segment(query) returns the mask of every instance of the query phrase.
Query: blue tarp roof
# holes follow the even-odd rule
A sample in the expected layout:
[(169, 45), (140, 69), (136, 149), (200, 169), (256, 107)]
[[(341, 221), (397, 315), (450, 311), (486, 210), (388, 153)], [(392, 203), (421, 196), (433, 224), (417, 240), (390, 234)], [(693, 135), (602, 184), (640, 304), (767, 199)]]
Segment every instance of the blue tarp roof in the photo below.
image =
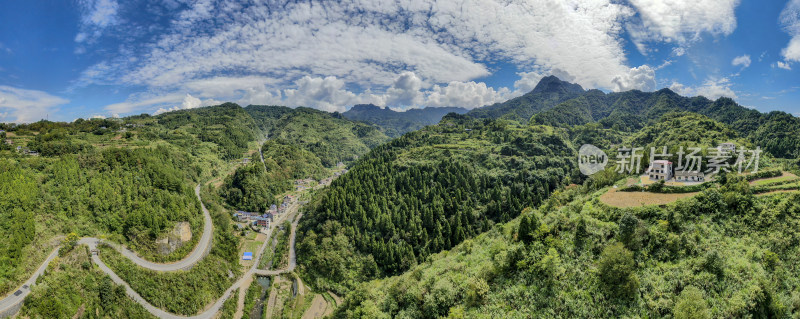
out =
[(253, 256), (253, 253), (251, 252), (245, 252), (243, 255), (243, 260), (252, 260)]

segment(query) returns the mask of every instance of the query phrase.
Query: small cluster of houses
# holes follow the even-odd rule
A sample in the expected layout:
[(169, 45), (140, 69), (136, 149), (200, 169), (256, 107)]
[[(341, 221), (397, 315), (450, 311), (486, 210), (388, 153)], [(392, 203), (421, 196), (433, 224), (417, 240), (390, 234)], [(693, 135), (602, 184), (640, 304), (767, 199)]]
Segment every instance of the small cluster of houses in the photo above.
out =
[(674, 178), (677, 182), (701, 183), (705, 181), (705, 174), (700, 171), (694, 171), (682, 170), (674, 171), (673, 164), (671, 161), (665, 160), (656, 160), (658, 161), (653, 161), (647, 171), (647, 175), (651, 180), (656, 181), (662, 180), (669, 181)]
[[(669, 181), (673, 179), (677, 182), (698, 183), (705, 182), (706, 175), (700, 170), (693, 171), (689, 170), (675, 170), (671, 161), (665, 160), (657, 160), (652, 162), (646, 172), (651, 181)], [(732, 143), (722, 143), (717, 147), (720, 151), (728, 154), (732, 154), (736, 152), (736, 144)]]
[(271, 205), (267, 212), (263, 214), (259, 213), (240, 211), (235, 212), (233, 216), (238, 222), (246, 224), (256, 228), (269, 228), (274, 219), (274, 216), (285, 213), (289, 206), (296, 198), (292, 195), (285, 195), (283, 202), (279, 205)]
[(303, 191), (303, 190), (311, 188), (315, 180), (310, 178), (306, 178), (308, 179), (301, 179), (295, 180), (295, 187), (297, 191)]
[(342, 175), (348, 171), (347, 169), (342, 169), (342, 170), (334, 172), (333, 176), (320, 180), (320, 184), (325, 185), (330, 185), (331, 182), (335, 179)]
[(263, 214), (250, 212), (241, 211), (237, 211), (234, 215), (237, 221), (251, 225), (257, 227), (269, 228), (271, 223), (272, 223), (274, 214), (269, 212)]
[(19, 146), (16, 147), (17, 152), (24, 154), (23, 155), (34, 156), (38, 156), (41, 155), (37, 152), (29, 149), (30, 148)]

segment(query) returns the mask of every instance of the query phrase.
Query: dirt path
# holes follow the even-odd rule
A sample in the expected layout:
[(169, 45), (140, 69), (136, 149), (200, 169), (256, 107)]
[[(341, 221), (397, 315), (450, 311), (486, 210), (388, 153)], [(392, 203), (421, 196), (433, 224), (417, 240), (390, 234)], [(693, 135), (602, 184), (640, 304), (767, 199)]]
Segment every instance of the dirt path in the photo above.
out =
[(301, 319), (311, 319), (322, 318), (328, 310), (329, 306), (327, 302), (322, 295), (316, 294), (314, 298), (311, 303), (310, 307), (306, 310)]
[(247, 291), (246, 287), (249, 287), (253, 280), (251, 275), (249, 280), (247, 280), (243, 281), (241, 286), (240, 287), (237, 303), (237, 306), (236, 311), (233, 317), (234, 318), (241, 318), (243, 314), (245, 301), (246, 299), (246, 291)]
[(288, 281), (279, 276), (275, 276), (272, 284), (272, 288), (270, 291), (269, 299), (266, 310), (267, 314), (266, 318), (271, 319), (274, 312), (274, 308), (277, 302), (278, 296), (280, 289), (279, 285)]
[(668, 194), (644, 192), (618, 192), (617, 189), (612, 188), (604, 194), (600, 196), (600, 200), (604, 203), (610, 206), (622, 208), (647, 206), (648, 205), (663, 205), (671, 203), (683, 198), (688, 198), (696, 195), (700, 192), (673, 194)]
[(328, 291), (328, 292), (334, 300), (335, 301), (337, 306), (341, 305), (343, 303), (343, 299), (331, 291)]

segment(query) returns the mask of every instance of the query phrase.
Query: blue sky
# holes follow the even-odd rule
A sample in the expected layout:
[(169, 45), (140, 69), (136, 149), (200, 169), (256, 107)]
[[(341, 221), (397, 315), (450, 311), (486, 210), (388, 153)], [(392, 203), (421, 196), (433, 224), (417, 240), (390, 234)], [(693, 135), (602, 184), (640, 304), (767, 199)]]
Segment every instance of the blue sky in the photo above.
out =
[(471, 108), (502, 101), (529, 92), (541, 77), (552, 74), (584, 86), (609, 91), (672, 89), (686, 96), (733, 97), (742, 105), (763, 111), (780, 110), (800, 116), (800, 1), (706, 0), (481, 0), (459, 1), (408, 0), (352, 0), (313, 2), (260, 3), (205, 0), (85, 0), (57, 1), (4, 1), (0, 6), (0, 122), (29, 122), (44, 119), (70, 121), (80, 117), (113, 116), (162, 112), (232, 101), (241, 104), (275, 104), (343, 111), (355, 104), (370, 103), (400, 109), (429, 106), (459, 106)]

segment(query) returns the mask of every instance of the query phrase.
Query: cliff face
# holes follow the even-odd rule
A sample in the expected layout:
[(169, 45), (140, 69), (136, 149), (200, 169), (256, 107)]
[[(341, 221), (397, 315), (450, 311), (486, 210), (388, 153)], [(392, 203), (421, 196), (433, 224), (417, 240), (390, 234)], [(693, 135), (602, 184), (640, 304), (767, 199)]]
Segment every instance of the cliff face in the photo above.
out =
[(187, 222), (179, 222), (172, 231), (165, 236), (156, 240), (157, 250), (160, 255), (168, 255), (180, 248), (192, 239), (192, 235), (189, 223)]

